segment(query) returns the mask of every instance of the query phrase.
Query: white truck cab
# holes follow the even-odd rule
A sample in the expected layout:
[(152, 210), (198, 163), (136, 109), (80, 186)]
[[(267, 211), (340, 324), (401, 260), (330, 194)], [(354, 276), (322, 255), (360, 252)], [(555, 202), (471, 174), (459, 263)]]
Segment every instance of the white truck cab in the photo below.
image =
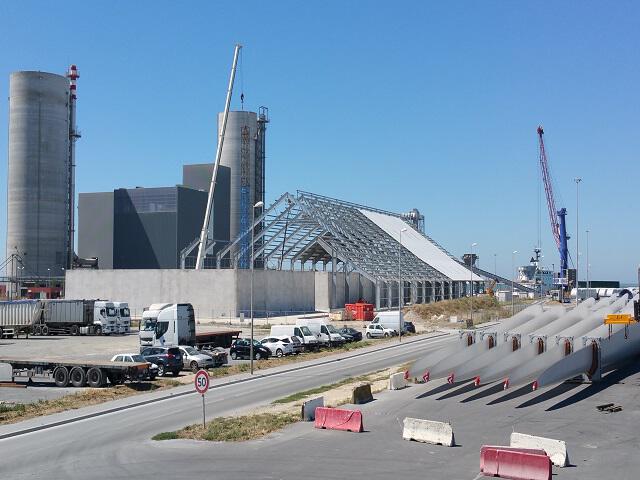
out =
[(131, 319), (130, 310), (127, 302), (113, 302), (117, 312), (117, 329), (118, 333), (122, 334), (126, 334), (130, 332), (131, 323)]
[(93, 322), (94, 328), (97, 332), (99, 326), (101, 333), (105, 335), (114, 334), (118, 332), (118, 324), (117, 326), (118, 313), (114, 302), (97, 300), (94, 303)]
[(139, 339), (141, 350), (150, 346), (155, 346), (159, 347), (168, 346), (175, 347), (184, 345), (195, 346), (195, 317), (193, 308), (191, 304), (173, 304), (165, 303), (163, 304), (153, 304), (143, 312), (140, 326)]

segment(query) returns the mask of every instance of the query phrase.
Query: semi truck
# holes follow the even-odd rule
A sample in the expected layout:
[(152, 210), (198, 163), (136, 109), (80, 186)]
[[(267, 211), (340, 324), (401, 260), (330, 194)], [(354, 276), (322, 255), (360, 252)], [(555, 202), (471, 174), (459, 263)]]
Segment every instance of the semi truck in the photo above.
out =
[(149, 363), (145, 362), (132, 363), (128, 362), (121, 362), (82, 360), (65, 360), (57, 358), (44, 358), (38, 359), (10, 357), (0, 357), (0, 364), (10, 364), (12, 372), (12, 382), (17, 378), (38, 379), (53, 379), (57, 387), (67, 387), (71, 385), (75, 387), (83, 387), (88, 386), (96, 388), (106, 386), (108, 381), (112, 386), (122, 383), (126, 380), (142, 380), (149, 376)]
[(140, 326), (139, 337), (140, 351), (150, 346), (191, 346), (203, 350), (212, 350), (216, 348), (230, 348), (234, 338), (238, 337), (241, 331), (230, 330), (206, 332), (196, 334), (194, 309), (192, 305), (187, 303), (179, 304), (163, 303), (159, 304), (153, 304), (143, 311)]
[(23, 300), (21, 301), (0, 302), (0, 337), (13, 337), (22, 333), (26, 335), (43, 336), (59, 334), (80, 335), (94, 335), (124, 333), (130, 329), (130, 318), (128, 306), (125, 302), (113, 302), (101, 300)]

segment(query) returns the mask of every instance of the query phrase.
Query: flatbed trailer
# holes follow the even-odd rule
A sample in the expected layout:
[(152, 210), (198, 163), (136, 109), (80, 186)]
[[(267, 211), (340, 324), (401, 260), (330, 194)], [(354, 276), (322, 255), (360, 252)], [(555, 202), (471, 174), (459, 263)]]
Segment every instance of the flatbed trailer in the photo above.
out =
[(89, 386), (95, 388), (103, 387), (109, 383), (113, 385), (121, 384), (126, 380), (136, 381), (148, 378), (149, 372), (149, 364), (145, 362), (119, 362), (103, 361), (69, 360), (57, 358), (44, 358), (38, 359), (7, 357), (0, 357), (0, 363), (11, 364), (12, 372), (12, 379), (19, 378), (28, 378), (29, 380), (39, 378), (52, 378), (58, 387), (67, 387), (71, 385), (75, 387), (82, 387)]
[(242, 331), (228, 330), (223, 331), (196, 333), (195, 347), (199, 349), (209, 349), (217, 347), (224, 348), (230, 348), (234, 339), (238, 338)]

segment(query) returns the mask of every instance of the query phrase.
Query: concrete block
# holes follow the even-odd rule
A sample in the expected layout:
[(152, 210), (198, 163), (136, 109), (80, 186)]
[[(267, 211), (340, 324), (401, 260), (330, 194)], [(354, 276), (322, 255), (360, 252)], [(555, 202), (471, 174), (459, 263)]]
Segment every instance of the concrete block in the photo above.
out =
[(301, 417), (303, 421), (315, 421), (315, 411), (317, 407), (324, 407), (324, 397), (319, 397), (307, 401), (302, 404), (301, 411)]
[(552, 463), (559, 467), (565, 467), (570, 465), (566, 445), (564, 441), (514, 432), (510, 436), (510, 446), (518, 448), (543, 449), (550, 458)]
[(425, 443), (435, 444), (452, 447), (455, 445), (454, 433), (451, 425), (447, 423), (406, 417), (404, 420), (403, 439), (408, 440), (412, 440)]
[(352, 395), (352, 404), (362, 404), (367, 403), (373, 401), (373, 398), (371, 390), (371, 384), (367, 383), (364, 383), (353, 388)]
[(389, 385), (388, 390), (397, 390), (405, 388), (407, 386), (407, 382), (405, 378), (405, 374), (402, 372), (399, 373), (391, 374), (389, 378)]
[(10, 364), (4, 363), (0, 363), (0, 381), (3, 382), (9, 382), (13, 381), (12, 371), (12, 367)]

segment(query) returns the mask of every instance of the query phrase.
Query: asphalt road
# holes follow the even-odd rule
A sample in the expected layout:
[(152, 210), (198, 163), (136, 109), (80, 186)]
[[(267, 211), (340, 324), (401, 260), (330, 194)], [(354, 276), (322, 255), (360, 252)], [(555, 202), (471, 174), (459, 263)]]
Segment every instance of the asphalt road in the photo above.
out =
[[(304, 455), (295, 457), (283, 452), (264, 464), (228, 458), (226, 472), (218, 471), (221, 459), (211, 455), (220, 444), (207, 444), (207, 455), (203, 456), (202, 446), (193, 447), (187, 443), (168, 445), (150, 441), (150, 437), (159, 432), (174, 430), (201, 420), (201, 397), (191, 393), (192, 386), (173, 389), (170, 398), (112, 413), (99, 414), (110, 408), (162, 397), (166, 392), (138, 396), (134, 398), (30, 420), (14, 425), (0, 427), (0, 436), (57, 422), (72, 422), (0, 440), (0, 478), (92, 479), (169, 478), (176, 476), (206, 475), (210, 478), (230, 478), (232, 469), (251, 464), (258, 478), (281, 478), (271, 476), (270, 469), (282, 463), (292, 462), (303, 470), (313, 470), (314, 466), (304, 459)], [(245, 411), (295, 392), (410, 361), (422, 356), (427, 351), (454, 339), (455, 335), (415, 338), (396, 345), (338, 355), (332, 359), (320, 359), (261, 372), (254, 378), (244, 377), (239, 380), (218, 380), (211, 383), (215, 386), (206, 396), (208, 417), (227, 415)], [(76, 417), (98, 413), (98, 416), (73, 422)], [(250, 444), (271, 445), (274, 440), (270, 438)], [(193, 454), (200, 460), (195, 462)]]

